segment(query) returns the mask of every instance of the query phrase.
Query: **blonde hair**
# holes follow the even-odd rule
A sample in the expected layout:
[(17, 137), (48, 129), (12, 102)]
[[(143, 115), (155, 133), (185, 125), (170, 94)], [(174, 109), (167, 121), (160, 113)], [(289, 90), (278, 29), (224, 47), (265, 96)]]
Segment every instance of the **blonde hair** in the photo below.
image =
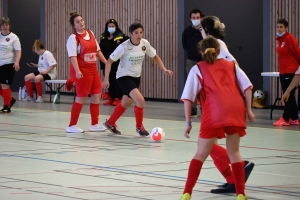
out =
[(203, 40), (198, 43), (198, 49), (201, 51), (203, 60), (211, 64), (215, 63), (220, 52), (220, 45), (218, 41), (213, 37), (212, 36), (208, 36), (207, 38)]
[(42, 49), (45, 49), (44, 45), (40, 39), (36, 39), (32, 47), (33, 52), (35, 52), (35, 54), (38, 50)]

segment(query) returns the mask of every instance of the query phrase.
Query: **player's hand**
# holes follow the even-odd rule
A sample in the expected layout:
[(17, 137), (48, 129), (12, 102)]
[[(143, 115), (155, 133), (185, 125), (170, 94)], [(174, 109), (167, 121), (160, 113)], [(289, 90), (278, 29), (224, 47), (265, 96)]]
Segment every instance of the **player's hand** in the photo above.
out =
[(173, 73), (173, 71), (169, 70), (165, 70), (164, 73), (170, 77), (172, 77)]
[(76, 72), (76, 78), (79, 79), (83, 78), (83, 73), (82, 75), (81, 71), (77, 71), (79, 72)]
[(283, 107), (288, 100), (290, 95), (289, 91), (288, 93), (286, 92), (282, 95), (281, 100), (282, 105), (283, 103)]
[(102, 88), (104, 89), (108, 89), (110, 85), (108, 80), (103, 79), (105, 80), (102, 82)]
[(253, 112), (251, 111), (253, 110), (248, 110), (250, 111), (247, 111), (248, 118), (250, 122), (254, 122), (255, 120), (255, 116)]
[(19, 63), (15, 62), (17, 63), (14, 63), (13, 69), (14, 68), (16, 72), (20, 70), (20, 68)]
[(48, 74), (45, 72), (47, 71), (44, 71), (40, 72), (40, 75)]
[(185, 129), (185, 130), (184, 134), (185, 138), (190, 138), (190, 136), (189, 135), (192, 128), (192, 126), (191, 125), (187, 125)]

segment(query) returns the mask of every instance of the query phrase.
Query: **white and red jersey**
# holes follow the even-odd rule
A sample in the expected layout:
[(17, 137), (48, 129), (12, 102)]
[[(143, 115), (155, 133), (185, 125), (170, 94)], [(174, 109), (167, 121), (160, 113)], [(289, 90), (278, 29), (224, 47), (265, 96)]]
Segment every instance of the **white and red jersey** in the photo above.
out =
[(128, 39), (117, 47), (115, 51), (110, 55), (110, 58), (114, 61), (120, 60), (117, 73), (116, 78), (121, 78), (119, 77), (126, 76), (139, 77), (141, 76), (142, 66), (144, 59), (146, 54), (152, 58), (156, 56), (156, 51), (145, 38), (141, 40), (139, 45), (133, 45), (130, 39)]
[(295, 75), (300, 76), (300, 67), (299, 65), (297, 72), (296, 70)]
[(219, 42), (220, 46), (220, 53), (217, 58), (219, 59), (224, 58), (226, 60), (230, 61), (234, 61), (235, 59), (229, 51), (226, 45), (222, 40), (218, 39), (216, 40)]
[(233, 63), (224, 59), (218, 59), (215, 64), (210, 64), (204, 61), (201, 62), (196, 65), (190, 70), (184, 89), (181, 99), (182, 101), (187, 100), (193, 102), (200, 91), (202, 102), (202, 106), (201, 129), (203, 130), (209, 128), (217, 128), (225, 126), (235, 126), (246, 127), (245, 120), (245, 107), (242, 95), (240, 91), (241, 88), (243, 93), (246, 90), (253, 87), (249, 79), (243, 71), (243, 70)]
[(7, 35), (2, 35), (2, 33), (0, 33), (0, 66), (7, 64), (10, 64), (15, 62), (15, 57), (16, 59), (15, 52), (17, 50), (21, 50), (21, 45), (18, 36), (11, 32)]
[[(77, 57), (79, 68), (82, 74), (93, 74), (97, 72), (97, 57), (96, 55), (97, 51), (101, 51), (98, 43), (95, 39), (94, 35), (91, 31), (87, 29), (84, 34), (79, 34), (76, 32), (70, 35), (66, 44), (69, 57)], [(76, 73), (72, 64), (71, 62), (70, 65), (70, 73), (72, 74), (76, 74)]]
[[(50, 51), (46, 50), (45, 49), (44, 53), (39, 56), (38, 67), (38, 71), (41, 72), (46, 70), (50, 67), (57, 64), (57, 63), (53, 55)], [(48, 74), (51, 78), (51, 80), (56, 79), (57, 75), (57, 71), (55, 66), (51, 71), (48, 72)]]

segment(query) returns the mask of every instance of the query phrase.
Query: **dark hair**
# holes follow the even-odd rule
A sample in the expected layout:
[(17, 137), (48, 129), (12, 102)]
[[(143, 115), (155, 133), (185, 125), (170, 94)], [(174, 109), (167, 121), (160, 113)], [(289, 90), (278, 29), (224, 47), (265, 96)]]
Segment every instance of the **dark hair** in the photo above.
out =
[(45, 47), (41, 40), (40, 39), (36, 39), (34, 43), (32, 48), (33, 52), (35, 52), (39, 49), (45, 49)]
[(208, 36), (207, 38), (199, 42), (197, 45), (198, 50), (204, 53), (202, 56), (203, 60), (211, 64), (215, 63), (220, 52), (220, 45), (218, 41), (212, 36)]
[(200, 18), (204, 17), (205, 15), (198, 9), (193, 9), (190, 13), (190, 17), (191, 19), (191, 15), (194, 13), (195, 14), (199, 13), (200, 14)]
[(224, 40), (225, 34), (225, 26), (224, 24), (220, 22), (219, 18), (215, 16), (205, 16), (205, 17), (201, 19), (201, 24), (203, 29), (205, 30), (206, 34), (211, 35), (218, 39)]
[(109, 38), (110, 34), (108, 31), (108, 24), (112, 23), (116, 26), (116, 30), (113, 35), (114, 36), (120, 33), (122, 33), (122, 32), (119, 27), (117, 21), (113, 19), (109, 19), (106, 23), (105, 25), (105, 29), (102, 35), (107, 38), (108, 36)]
[(8, 17), (4, 17), (0, 19), (0, 26), (6, 23), (10, 26), (11, 26), (11, 23), (9, 18)]
[(129, 32), (132, 33), (137, 29), (140, 28), (144, 31), (144, 30), (143, 26), (139, 23), (134, 23), (130, 25), (129, 28)]
[(75, 23), (74, 25), (74, 19), (79, 16), (82, 17), (81, 15), (76, 12), (71, 12), (70, 15), (69, 21), (72, 27), (74, 28)]
[(288, 27), (288, 21), (285, 19), (278, 19), (277, 22), (277, 24), (282, 24), (286, 27)]

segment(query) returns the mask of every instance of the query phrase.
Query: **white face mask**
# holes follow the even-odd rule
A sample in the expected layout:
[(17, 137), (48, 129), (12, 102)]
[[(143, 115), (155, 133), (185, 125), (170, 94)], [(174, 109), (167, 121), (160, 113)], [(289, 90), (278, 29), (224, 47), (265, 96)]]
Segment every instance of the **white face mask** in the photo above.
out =
[(196, 27), (200, 25), (200, 20), (191, 20), (194, 27)]
[(116, 31), (116, 28), (114, 27), (108, 27), (108, 32), (112, 34)]
[(276, 32), (277, 36), (281, 37), (286, 33), (284, 32), (280, 34), (278, 31), (277, 34)]

